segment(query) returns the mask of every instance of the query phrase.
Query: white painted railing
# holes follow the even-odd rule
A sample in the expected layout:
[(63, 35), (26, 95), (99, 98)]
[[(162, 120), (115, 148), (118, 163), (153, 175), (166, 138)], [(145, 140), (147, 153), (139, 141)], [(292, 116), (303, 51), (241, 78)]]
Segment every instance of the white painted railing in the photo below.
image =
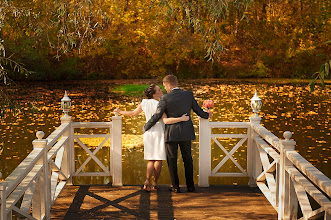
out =
[[(112, 176), (112, 185), (122, 186), (122, 136), (122, 117), (116, 115), (112, 118), (112, 122), (71, 122), (71, 117), (66, 114), (61, 118), (61, 125), (44, 140), (44, 133), (40, 130), (36, 135), (38, 139), (33, 141), (33, 150), (20, 164), (4, 181), (0, 183), (0, 220), (12, 219), (13, 216), (26, 219), (50, 219), (50, 210), (55, 201), (66, 184), (72, 184), (73, 176)], [(75, 141), (86, 151), (89, 156), (85, 162), (76, 171), (75, 166), (75, 150), (74, 145)], [(95, 155), (108, 139), (110, 142), (110, 157), (109, 164), (103, 164)], [(81, 135), (73, 133), (75, 128), (109, 128), (109, 132), (105, 134), (95, 134)], [(105, 138), (101, 143), (92, 153), (80, 139), (87, 137), (92, 138)], [(101, 168), (105, 172), (82, 172), (85, 166), (92, 158)]]
[[(199, 187), (209, 187), (209, 177), (248, 177), (250, 170), (246, 170), (242, 167), (239, 164), (233, 157), (233, 153), (237, 151), (241, 147), (242, 147), (244, 142), (248, 140), (250, 124), (247, 122), (209, 122), (208, 120), (200, 118), (199, 135)], [(211, 169), (211, 142), (214, 141), (218, 147), (220, 147), (223, 152), (225, 156), (215, 168)], [(246, 129), (246, 133), (238, 134), (212, 134), (212, 128), (239, 128)], [(241, 172), (232, 173), (226, 172), (217, 172), (229, 159), (237, 166)], [(225, 148), (219, 141), (217, 138), (227, 139), (232, 138), (240, 139), (234, 147), (228, 152)], [(247, 162), (251, 162), (250, 161), (247, 157)], [(249, 167), (249, 165), (246, 166)]]
[(33, 141), (33, 150), (7, 178), (0, 184), (1, 198), (1, 219), (12, 219), (12, 215), (23, 218), (34, 219), (49, 219), (50, 215), (50, 208), (58, 196), (70, 176), (70, 172), (68, 156), (70, 151), (68, 137), (68, 132), (70, 127), (70, 123), (63, 123), (60, 127), (55, 130), (47, 139), (43, 139), (44, 133), (40, 131), (36, 135), (38, 139)]
[[(78, 169), (72, 172), (72, 176), (112, 176), (112, 185), (117, 186), (122, 186), (122, 123), (122, 117), (117, 115), (112, 118), (112, 122), (72, 122), (72, 143), (77, 142), (80, 147), (88, 154), (88, 158), (84, 161)], [(95, 156), (100, 149), (105, 145), (108, 140), (110, 141), (110, 147), (109, 153), (110, 163), (106, 165), (104, 164)], [(81, 129), (84, 128), (105, 128), (109, 129), (109, 133), (105, 134), (76, 134), (73, 130), (77, 128)], [(97, 148), (92, 152), (81, 140), (85, 138), (104, 138)], [(103, 172), (84, 172), (84, 167), (93, 159)], [(72, 160), (72, 166), (74, 166), (74, 160)]]
[[(295, 141), (291, 140), (291, 132), (284, 132), (285, 140), (281, 140), (260, 124), (261, 118), (256, 114), (250, 118), (250, 122), (211, 122), (205, 119), (200, 119), (199, 134), (199, 187), (209, 187), (209, 177), (249, 177), (249, 186), (258, 186), (277, 212), (280, 219), (298, 219), (298, 209), (301, 208), (302, 219), (314, 219), (322, 215), (326, 219), (331, 219), (331, 180), (318, 170), (294, 150)], [(13, 214), (20, 218), (35, 219), (50, 219), (50, 209), (63, 188), (67, 184), (72, 184), (73, 176), (112, 176), (112, 185), (122, 186), (122, 117), (116, 115), (112, 118), (112, 122), (72, 122), (66, 108), (65, 114), (61, 119), (61, 126), (45, 139), (43, 132), (37, 132), (37, 140), (33, 141), (33, 150), (13, 172), (0, 185), (0, 220), (12, 219)], [(224, 158), (211, 170), (211, 163), (212, 153), (211, 146), (212, 141), (224, 152)], [(79, 168), (75, 170), (75, 142), (88, 154), (88, 158), (83, 162)], [(94, 155), (110, 140), (110, 146), (109, 164), (104, 164)], [(105, 128), (110, 130), (105, 134), (75, 134), (76, 128)], [(93, 152), (82, 142), (83, 138), (104, 138), (99, 146)], [(230, 159), (240, 172), (233, 173), (217, 172)], [(232, 155), (239, 150), (246, 151), (246, 166), (242, 167)], [(100, 168), (103, 172), (84, 172), (84, 168), (93, 159)], [(229, 151), (218, 139), (230, 139), (239, 139), (238, 143)], [(244, 130), (241, 134), (223, 133), (213, 133), (213, 129), (223, 129), (225, 128), (239, 129)], [(261, 107), (256, 93), (254, 107)], [(312, 207), (310, 200), (315, 200), (319, 207)], [(71, 104), (61, 103), (65, 107), (70, 108)], [(71, 101), (66, 95), (63, 100), (67, 102)], [(247, 148), (242, 144), (247, 143)]]
[[(209, 122), (209, 120), (200, 118), (199, 135), (199, 187), (209, 187), (209, 177), (249, 177), (249, 186), (258, 186), (270, 203), (278, 213), (278, 219), (299, 219), (315, 219), (324, 216), (324, 219), (331, 219), (331, 180), (313, 166), (298, 153), (294, 149), (296, 142), (290, 139), (292, 135), (291, 132), (284, 132), (284, 136), (285, 140), (281, 140), (260, 124), (261, 119), (257, 114), (250, 118), (250, 122)], [(240, 166), (238, 162), (233, 158), (233, 154), (237, 151), (247, 139), (247, 164), (246, 169)], [(211, 169), (211, 158), (217, 156), (211, 154), (212, 142), (215, 142), (217, 146), (221, 148), (224, 153), (224, 157), (215, 168)], [(211, 128), (246, 128), (245, 134), (214, 134)], [(229, 158), (242, 172), (234, 173), (216, 173)], [(216, 138), (240, 138), (240, 141), (229, 151)], [(318, 207), (311, 204), (311, 200), (315, 200)]]

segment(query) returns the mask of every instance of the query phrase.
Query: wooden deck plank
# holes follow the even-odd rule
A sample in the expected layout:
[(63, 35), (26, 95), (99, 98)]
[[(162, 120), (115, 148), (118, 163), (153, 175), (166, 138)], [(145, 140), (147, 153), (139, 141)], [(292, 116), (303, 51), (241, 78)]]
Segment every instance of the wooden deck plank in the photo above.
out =
[(197, 188), (197, 191), (193, 193), (187, 193), (184, 188), (182, 193), (177, 194), (169, 191), (169, 186), (162, 185), (158, 191), (154, 191), (147, 193), (141, 190), (141, 186), (125, 186), (121, 187), (103, 186), (66, 186), (52, 208), (51, 213), (51, 219), (156, 219), (256, 219), (277, 219), (277, 213), (264, 196), (257, 188), (250, 188), (247, 186), (212, 186), (208, 188)]

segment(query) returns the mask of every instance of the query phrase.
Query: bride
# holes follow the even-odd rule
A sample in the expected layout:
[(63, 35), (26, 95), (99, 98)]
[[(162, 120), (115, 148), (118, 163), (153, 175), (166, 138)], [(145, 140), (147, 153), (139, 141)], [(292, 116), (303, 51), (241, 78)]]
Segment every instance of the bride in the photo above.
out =
[[(167, 118), (166, 114), (163, 114), (162, 121), (157, 122), (156, 125), (144, 133), (143, 137), (144, 141), (144, 159), (148, 160), (147, 165), (146, 180), (144, 184), (143, 189), (148, 192), (151, 190), (150, 180), (154, 170), (154, 180), (152, 186), (153, 190), (158, 188), (158, 180), (161, 172), (162, 164), (162, 160), (166, 160), (166, 156), (164, 136), (164, 124), (172, 124), (177, 123), (183, 121), (188, 121), (190, 117), (185, 114), (180, 117), (176, 118)], [(145, 89), (144, 93), (147, 99), (143, 99), (136, 109), (132, 111), (124, 111), (118, 108), (113, 111), (123, 115), (132, 117), (137, 115), (143, 111), (145, 114), (146, 122), (151, 118), (156, 111), (160, 97), (164, 94), (158, 85), (152, 84), (147, 88)]]

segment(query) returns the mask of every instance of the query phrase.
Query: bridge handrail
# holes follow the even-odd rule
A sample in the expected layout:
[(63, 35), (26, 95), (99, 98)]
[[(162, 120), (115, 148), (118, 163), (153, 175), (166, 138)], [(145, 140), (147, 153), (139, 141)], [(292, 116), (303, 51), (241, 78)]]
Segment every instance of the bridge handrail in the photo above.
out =
[[(331, 214), (331, 204), (330, 199), (317, 188), (307, 178), (294, 167), (288, 166), (284, 167), (289, 174), (292, 180), (297, 182), (297, 184), (301, 186), (303, 190), (307, 192), (321, 207), (321, 208), (314, 212), (320, 212), (326, 211), (330, 216)], [(309, 209), (308, 210), (306, 204), (305, 208), (309, 211), (303, 210), (303, 214), (307, 216), (313, 216), (314, 214), (311, 208)], [(309, 200), (303, 197), (299, 199), (299, 203), (303, 203), (300, 200), (306, 201)]]
[[(294, 149), (296, 142), (289, 139), (292, 136), (290, 132), (284, 132), (285, 140), (281, 140), (260, 124), (252, 122), (251, 126), (258, 135), (254, 139), (256, 143), (256, 147), (261, 147), (267, 154), (273, 158), (279, 169), (276, 174), (276, 180), (270, 179), (271, 172), (267, 178), (266, 174), (271, 171), (267, 169), (264, 163), (263, 165), (264, 171), (255, 171), (256, 173), (261, 172), (257, 179), (258, 183), (258, 186), (278, 212), (278, 215), (282, 218), (289, 215), (296, 215), (295, 211), (297, 206), (295, 200), (296, 197), (288, 196), (297, 193), (297, 200), (303, 211), (304, 218), (309, 218), (315, 215), (319, 215), (325, 211), (324, 216), (331, 215), (331, 204), (330, 200), (331, 188), (331, 180), (298, 153)], [(321, 208), (314, 211), (307, 205), (308, 199), (304, 192), (308, 193), (317, 203), (321, 205)], [(263, 160), (261, 152), (260, 158), (262, 162), (268, 161), (265, 157)], [(269, 190), (263, 182), (263, 181), (267, 181), (269, 186)], [(265, 141), (270, 143), (272, 147), (270, 147), (266, 144), (264, 146)], [(292, 188), (285, 187), (286, 184), (291, 184)], [(277, 156), (278, 152), (275, 151), (272, 146), (279, 151), (279, 156)], [(272, 188), (275, 182), (277, 188)], [(283, 199), (286, 194), (287, 199)], [(288, 179), (286, 172), (289, 176)], [(329, 197), (328, 199), (325, 195)]]
[[(39, 148), (34, 148), (29, 154), (15, 169), (3, 182), (6, 183), (7, 187), (6, 194), (7, 196), (12, 193), (16, 186), (17, 187), (32, 169), (35, 164), (36, 166), (36, 164), (41, 157), (43, 152), (43, 150)], [(46, 140), (48, 140), (47, 143), (47, 149), (49, 150), (57, 141), (68, 128), (68, 124), (63, 124), (55, 130), (50, 134)]]
[[(40, 139), (33, 141), (34, 148), (30, 153), (6, 179), (0, 185), (0, 201), (4, 201), (3, 205), (0, 204), (0, 219), (11, 219), (12, 212), (21, 217), (36, 219), (49, 218), (49, 213), (47, 213), (66, 184), (70, 184), (75, 173), (74, 154), (74, 138), (89, 137), (95, 138), (106, 137), (110, 140), (111, 145), (110, 156), (111, 154), (110, 162), (111, 174), (113, 178), (113, 185), (122, 186), (122, 167), (121, 163), (122, 159), (121, 143), (122, 117), (118, 116), (112, 117), (112, 122), (71, 122), (71, 116), (65, 116), (61, 118), (62, 124), (45, 139)], [(78, 135), (74, 134), (74, 128), (105, 128), (109, 129), (109, 134), (92, 134)], [(37, 208), (32, 208), (32, 216), (30, 213), (31, 206), (37, 201), (40, 213), (36, 213)], [(24, 199), (20, 208), (14, 205), (22, 198)], [(35, 147), (35, 141), (42, 142), (44, 147)], [(47, 211), (41, 211), (43, 206)], [(47, 179), (42, 177), (50, 175)], [(36, 192), (41, 195), (36, 197)]]
[(278, 162), (279, 162), (280, 156), (278, 152), (276, 152), (276, 150), (272, 147), (268, 145), (268, 143), (259, 136), (255, 137), (254, 138), (255, 142), (270, 156), (275, 160)]
[(278, 150), (280, 150), (280, 139), (275, 135), (263, 126), (260, 124), (255, 123), (251, 123), (251, 126), (254, 130), (256, 132), (269, 143), (273, 146)]
[[(303, 157), (297, 152), (295, 151), (287, 151), (286, 154), (287, 157), (297, 168), (299, 170), (305, 175), (317, 186), (325, 193), (330, 197), (331, 197), (331, 183), (330, 179), (326, 176)], [(260, 124), (256, 124), (252, 123), (252, 127), (258, 134), (272, 145), (278, 150), (280, 150), (280, 139)], [(261, 141), (262, 139), (258, 137), (255, 138), (257, 142)], [(270, 154), (269, 151), (268, 154)]]
[(48, 151), (51, 147), (55, 146), (54, 145), (64, 133), (65, 132), (66, 132), (68, 128), (69, 130), (70, 124), (71, 123), (63, 123), (55, 130), (46, 138), (47, 142), (47, 147)]
[(328, 196), (331, 197), (331, 180), (315, 167), (297, 152), (295, 151), (287, 151), (286, 154), (287, 158), (292, 162), (295, 167), (305, 175)]
[[(279, 219), (287, 218), (290, 215), (292, 219), (297, 216), (297, 210), (300, 205), (304, 219), (324, 215), (326, 220), (331, 214), (331, 203), (330, 199), (331, 183), (330, 179), (294, 150), (296, 142), (290, 139), (292, 135), (291, 132), (284, 132), (284, 136), (285, 140), (281, 140), (257, 122), (261, 119), (257, 116), (251, 120), (251, 127), (258, 135), (254, 137), (256, 147), (259, 151), (255, 156), (261, 160), (262, 164), (255, 166), (254, 173), (261, 173), (255, 178), (259, 187), (266, 197), (278, 212)], [(313, 210), (310, 204), (308, 194), (322, 207), (318, 209)], [(272, 157), (275, 160), (270, 164), (266, 154)], [(279, 152), (279, 156), (275, 150), (276, 148)], [(267, 141), (273, 146), (268, 146)], [(275, 178), (273, 172), (276, 171)], [(259, 167), (263, 167), (262, 171)], [(261, 149), (265, 150), (262, 153)], [(263, 182), (266, 181), (267, 185)]]
[[(250, 117), (250, 122), (210, 122), (205, 119), (200, 119), (199, 136), (199, 187), (209, 187), (209, 182), (208, 178), (212, 176), (233, 177), (240, 177), (231, 173), (222, 173), (222, 175), (213, 175), (214, 170), (220, 168), (224, 163), (223, 159), (213, 170), (211, 167), (211, 158), (215, 156), (211, 154), (212, 140), (224, 151), (224, 158), (231, 158), (233, 153), (239, 148), (233, 147), (231, 151), (226, 151), (226, 147), (218, 144), (216, 138), (244, 138), (248, 136), (247, 145), (247, 160), (251, 160), (247, 163), (247, 173), (250, 179), (249, 186), (258, 186), (268, 200), (278, 213), (279, 219), (286, 219), (290, 216), (296, 219), (299, 206), (303, 215), (303, 219), (309, 219), (324, 215), (327, 220), (331, 214), (331, 203), (330, 199), (331, 185), (331, 180), (294, 150), (296, 142), (290, 139), (292, 136), (291, 132), (283, 132), (284, 139), (279, 138), (259, 123), (261, 119), (258, 115)], [(220, 133), (214, 134), (211, 128), (248, 128), (247, 134), (228, 134)], [(310, 206), (309, 195), (322, 207), (315, 210)], [(232, 160), (237, 166), (236, 161)]]
[[(67, 142), (68, 137), (64, 137), (65, 132), (69, 131), (70, 125), (69, 123), (63, 123), (45, 139), (43, 139), (43, 132), (37, 133), (37, 138), (33, 143), (34, 149), (29, 154), (1, 184), (2, 185), (1, 202), (1, 214), (0, 212), (1, 219), (11, 219), (12, 212), (15, 211), (18, 216), (29, 218), (49, 217), (49, 208), (56, 200), (55, 192), (58, 191), (57, 196), (62, 189), (58, 189), (58, 181), (52, 183), (45, 176), (52, 170), (51, 165), (55, 166), (62, 175), (62, 179), (66, 180), (71, 176), (66, 176), (60, 169), (61, 165), (56, 166), (52, 159)], [(29, 214), (31, 205), (34, 207), (35, 203), (39, 203), (38, 208), (33, 208), (33, 216)], [(15, 204), (22, 198), (23, 198), (21, 206), (16, 208)], [(43, 203), (45, 207), (45, 211), (41, 211), (43, 206)], [(40, 193), (40, 195), (36, 196), (35, 192)], [(50, 195), (46, 195), (48, 191)], [(62, 154), (61, 157), (61, 162), (62, 164)]]
[(8, 195), (12, 193), (15, 188), (17, 187), (33, 168), (42, 156), (43, 150), (43, 149), (38, 148), (40, 149), (33, 149), (29, 154), (15, 169), (3, 182), (7, 186), (6, 193), (7, 198), (9, 196)]
[[(36, 219), (50, 219), (50, 209), (66, 184), (71, 184), (73, 176), (75, 176), (75, 157), (74, 140), (78, 141), (79, 145), (84, 145), (84, 149), (89, 153), (90, 157), (102, 167), (107, 175), (111, 173), (113, 180), (112, 185), (118, 186), (122, 186), (122, 118), (116, 114), (112, 118), (112, 122), (72, 122), (72, 117), (68, 115), (71, 105), (71, 100), (65, 91), (65, 95), (61, 101), (61, 106), (65, 115), (61, 119), (61, 125), (56, 129), (44, 140), (44, 132), (38, 131), (36, 135), (38, 139), (33, 141), (33, 149), (29, 154), (4, 181), (0, 183), (0, 220), (12, 219), (13, 214), (21, 218)], [(108, 170), (98, 159), (95, 155), (100, 148), (105, 144), (108, 139), (110, 143), (110, 169)], [(74, 128), (106, 128), (110, 130), (105, 134), (94, 134), (78, 135), (74, 134)], [(99, 146), (92, 152), (78, 139), (87, 137), (98, 138), (105, 138)], [(91, 176), (91, 172), (86, 174)]]
[(248, 122), (218, 122), (206, 121), (208, 122), (208, 126), (211, 128), (248, 128), (250, 127), (250, 123)]
[(72, 122), (72, 127), (75, 128), (111, 128), (112, 126), (112, 122)]
[[(248, 173), (236, 160), (236, 159), (232, 157), (232, 153), (239, 149), (248, 139), (249, 137), (248, 131), (250, 127), (250, 122), (212, 122), (207, 119), (200, 118), (199, 121), (199, 185), (201, 187), (209, 187), (209, 177), (213, 176), (232, 177), (247, 177)], [(216, 145), (221, 148), (221, 149), (226, 155), (214, 169), (211, 169), (211, 140), (213, 140)], [(212, 134), (212, 128), (231, 128), (238, 129), (242, 128), (246, 129), (246, 133), (234, 134)], [(233, 138), (240, 139), (236, 145), (228, 152), (216, 138)], [(222, 167), (228, 159), (233, 161), (240, 171), (241, 172), (218, 172)]]

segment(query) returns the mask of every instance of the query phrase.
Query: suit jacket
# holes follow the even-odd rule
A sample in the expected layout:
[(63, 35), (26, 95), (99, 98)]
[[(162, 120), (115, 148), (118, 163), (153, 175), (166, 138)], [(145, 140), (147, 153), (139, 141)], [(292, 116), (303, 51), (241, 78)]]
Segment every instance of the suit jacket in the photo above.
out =
[(173, 89), (171, 92), (162, 96), (159, 103), (155, 114), (151, 118), (144, 126), (145, 131), (149, 130), (162, 116), (165, 112), (168, 118), (173, 117), (179, 117), (186, 113), (191, 118), (187, 121), (184, 121), (173, 124), (165, 124), (165, 142), (178, 141), (189, 141), (195, 139), (195, 134), (193, 125), (190, 114), (192, 109), (197, 115), (208, 120), (209, 114), (203, 111), (195, 99), (192, 92), (188, 91), (184, 91), (180, 89)]

